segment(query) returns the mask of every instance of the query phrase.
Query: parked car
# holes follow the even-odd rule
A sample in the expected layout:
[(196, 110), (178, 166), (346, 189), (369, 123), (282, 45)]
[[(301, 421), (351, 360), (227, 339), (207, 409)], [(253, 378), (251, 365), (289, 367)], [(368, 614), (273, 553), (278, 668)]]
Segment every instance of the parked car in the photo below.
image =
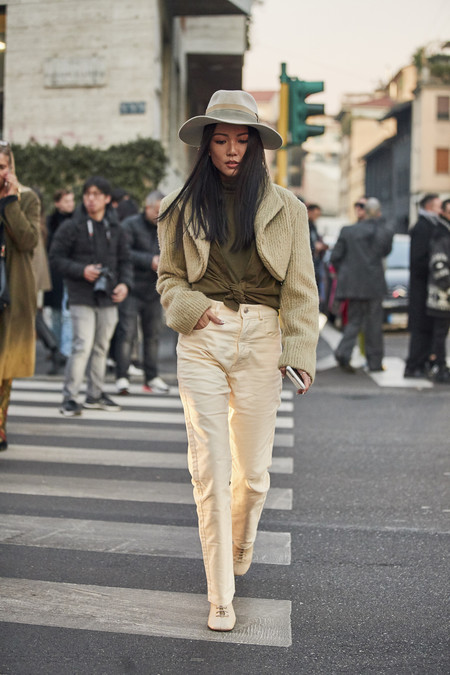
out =
[(387, 293), (383, 301), (383, 305), (385, 320), (388, 320), (389, 315), (393, 313), (407, 313), (409, 306), (409, 264), (410, 236), (406, 234), (394, 234), (392, 250), (385, 260), (385, 276), (387, 287)]

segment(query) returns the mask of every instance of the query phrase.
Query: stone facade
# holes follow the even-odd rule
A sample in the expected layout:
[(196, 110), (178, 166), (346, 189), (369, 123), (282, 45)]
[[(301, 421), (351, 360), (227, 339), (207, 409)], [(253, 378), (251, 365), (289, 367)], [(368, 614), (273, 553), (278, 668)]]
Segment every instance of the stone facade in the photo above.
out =
[[(102, 148), (148, 136), (163, 143), (170, 162), (163, 190), (168, 191), (184, 180), (192, 157), (176, 137), (179, 126), (196, 107), (204, 108), (214, 90), (220, 88), (241, 88), (243, 55), (246, 49), (246, 11), (250, 9), (252, 0), (220, 0), (226, 16), (217, 15), (212, 6), (210, 15), (195, 16), (197, 4), (194, 0), (172, 4), (160, 0), (7, 0), (6, 5), (7, 47), (5, 69), (3, 138), (25, 145), (31, 138), (40, 143), (53, 145), (59, 141), (68, 146), (79, 144)], [(179, 7), (173, 16), (170, 11), (175, 5)]]
[[(34, 2), (17, 0), (9, 0), (7, 8), (7, 54), (5, 80), (4, 136), (17, 143), (25, 143), (34, 138), (41, 143), (53, 144), (60, 140), (67, 145), (79, 143), (105, 148), (116, 142), (123, 142), (142, 136), (161, 137), (161, 82), (162, 78), (160, 53), (161, 37), (159, 9), (157, 0), (124, 0), (120, 2), (105, 0), (90, 2), (86, 0), (42, 0)], [(140, 104), (127, 107), (122, 104)]]

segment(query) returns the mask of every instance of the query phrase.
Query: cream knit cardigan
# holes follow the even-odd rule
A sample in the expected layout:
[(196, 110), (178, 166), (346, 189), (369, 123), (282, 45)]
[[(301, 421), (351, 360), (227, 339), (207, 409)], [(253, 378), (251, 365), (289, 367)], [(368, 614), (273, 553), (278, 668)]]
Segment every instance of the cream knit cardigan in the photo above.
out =
[[(255, 236), (257, 251), (264, 265), (274, 278), (282, 283), (280, 297), (280, 322), (282, 334), (282, 353), (279, 363), (279, 367), (289, 365), (304, 370), (313, 378), (315, 373), (316, 349), (318, 337), (318, 296), (311, 253), (306, 208), (291, 192), (279, 186), (270, 184), (255, 217)], [(212, 301), (201, 292), (192, 290), (191, 284), (202, 278), (206, 271), (211, 244), (202, 236), (195, 238), (190, 227), (185, 231), (182, 247), (175, 247), (177, 211), (171, 217), (159, 223), (158, 232), (161, 251), (158, 273), (157, 290), (161, 295), (161, 301), (166, 313), (166, 324), (179, 333), (190, 334), (201, 315), (211, 306)], [(166, 197), (161, 204), (161, 211), (165, 210), (177, 195), (176, 191)], [(186, 209), (187, 220), (191, 213)]]

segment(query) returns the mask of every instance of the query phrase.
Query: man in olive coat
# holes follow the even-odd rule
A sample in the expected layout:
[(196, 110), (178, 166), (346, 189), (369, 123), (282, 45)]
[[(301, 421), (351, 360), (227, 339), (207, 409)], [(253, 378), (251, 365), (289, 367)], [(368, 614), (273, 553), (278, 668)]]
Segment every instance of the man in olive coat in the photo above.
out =
[(348, 322), (345, 327), (343, 336), (335, 352), (336, 359), (341, 368), (347, 372), (353, 372), (350, 362), (353, 348), (360, 330), (364, 333), (367, 362), (370, 371), (382, 371), (383, 341), (382, 326), (383, 316), (382, 299), (387, 291), (382, 260), (390, 253), (392, 246), (393, 233), (385, 224), (381, 217), (380, 201), (371, 197), (365, 203), (365, 217), (361, 222), (342, 228), (341, 232), (332, 253), (330, 261), (337, 270), (337, 281), (336, 298), (343, 300), (348, 299)]

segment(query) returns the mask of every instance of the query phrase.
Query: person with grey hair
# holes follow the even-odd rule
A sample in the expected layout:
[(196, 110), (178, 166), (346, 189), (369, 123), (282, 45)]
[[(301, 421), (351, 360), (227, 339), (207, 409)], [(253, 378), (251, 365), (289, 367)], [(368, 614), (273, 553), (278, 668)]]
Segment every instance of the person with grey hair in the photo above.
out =
[(338, 364), (346, 372), (355, 372), (350, 363), (352, 353), (358, 334), (362, 331), (365, 337), (365, 347), (368, 369), (375, 372), (382, 370), (383, 346), (382, 324), (383, 318), (382, 300), (387, 290), (384, 273), (383, 260), (389, 253), (392, 247), (393, 232), (386, 225), (381, 216), (381, 205), (378, 199), (371, 197), (364, 204), (365, 215), (363, 220), (355, 224), (343, 227), (332, 253), (330, 261), (337, 270), (337, 278), (336, 299), (348, 300), (348, 321), (344, 329), (344, 333), (335, 353)]
[(157, 272), (159, 261), (159, 246), (157, 232), (157, 222), (161, 200), (165, 197), (158, 189), (148, 193), (143, 211), (124, 220), (121, 224), (128, 236), (134, 273), (134, 283), (128, 298), (120, 307), (115, 349), (116, 365), (116, 386), (119, 394), (125, 395), (129, 393), (128, 370), (130, 366), (133, 346), (137, 333), (138, 319), (140, 319), (142, 334), (144, 389), (147, 393), (168, 393), (169, 387), (159, 375), (157, 366), (159, 341), (163, 320), (159, 295), (156, 291)]

